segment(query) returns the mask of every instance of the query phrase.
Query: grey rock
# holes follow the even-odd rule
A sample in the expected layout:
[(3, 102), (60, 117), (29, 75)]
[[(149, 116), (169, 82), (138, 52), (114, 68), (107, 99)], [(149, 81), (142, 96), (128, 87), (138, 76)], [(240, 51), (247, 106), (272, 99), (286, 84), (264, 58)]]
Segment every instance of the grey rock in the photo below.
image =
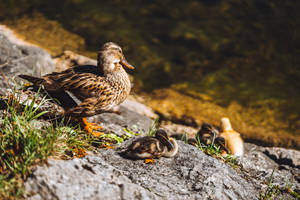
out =
[[(242, 167), (242, 174), (259, 189), (263, 192), (267, 189), (267, 183), (271, 180), (273, 186), (279, 186), (284, 189), (289, 184), (293, 190), (300, 190), (300, 170), (299, 165), (295, 164), (299, 161), (300, 152), (298, 151), (275, 147), (263, 147), (252, 144), (246, 143), (245, 146), (246, 152), (243, 158), (239, 159), (239, 163)], [(282, 193), (275, 199), (297, 199), (292, 197), (286, 193)], [(285, 161), (288, 160), (288, 162)]]
[(265, 149), (264, 153), (269, 157), (275, 161), (277, 163), (283, 165), (287, 165), (293, 167), (299, 168), (300, 170), (300, 156), (299, 151), (298, 151), (291, 149), (287, 149), (276, 147), (273, 147), (269, 148), (265, 148)]
[(206, 155), (194, 147), (179, 141), (179, 153), (173, 158), (162, 158), (158, 160), (156, 164), (146, 164), (141, 160), (132, 161), (121, 157), (119, 153), (123, 151), (126, 146), (130, 144), (132, 139), (125, 142), (116, 150), (108, 150), (100, 149), (98, 155), (89, 155), (84, 158), (65, 161), (49, 160), (49, 166), (39, 166), (26, 183), (26, 191), (34, 195), (27, 199), (103, 199), (107, 198), (112, 199), (258, 199), (258, 192), (253, 185), (245, 180), (235, 171), (229, 166), (220, 161)]
[(141, 115), (148, 117), (152, 119), (154, 119), (158, 118), (158, 115), (154, 113), (154, 111), (149, 107), (141, 103), (140, 103), (135, 99), (131, 96), (129, 96), (121, 105), (127, 108), (132, 111), (133, 111)]
[(1, 74), (0, 83), (0, 95), (6, 95), (9, 85), (14, 86), (15, 82), (19, 82), (19, 79), (16, 79), (17, 75), (22, 74), (26, 74), (36, 76), (40, 76), (51, 72), (55, 70), (55, 66), (53, 61), (48, 53), (44, 50), (38, 47), (29, 45), (18, 45), (13, 43), (4, 35), (0, 33), (0, 70), (2, 70), (8, 80), (8, 84)]
[[(173, 158), (161, 158), (157, 160), (156, 164), (146, 164), (141, 160), (131, 160), (123, 158), (120, 154), (135, 138), (123, 142), (117, 149), (99, 149), (97, 154), (88, 155), (84, 158), (65, 161), (57, 160), (49, 160), (49, 165), (38, 166), (31, 177), (30, 176), (25, 184), (28, 195), (28, 199), (103, 199), (107, 198), (114, 199), (204, 199), (258, 199), (260, 194), (263, 194), (267, 187), (266, 183), (270, 178), (273, 171), (272, 184), (282, 186), (285, 184), (287, 179), (293, 180), (290, 170), (281, 170), (276, 163), (263, 152), (269, 148), (256, 146), (252, 144), (246, 144), (246, 149), (249, 150), (239, 161), (242, 170), (235, 170), (230, 166), (221, 161), (208, 156), (198, 149), (179, 140), (179, 153)], [(283, 193), (273, 198), (276, 199), (296, 199), (287, 193)], [(297, 190), (300, 184), (293, 182), (292, 189)], [(299, 152), (294, 153), (299, 157)]]
[(124, 129), (126, 128), (130, 130), (131, 131), (140, 133), (144, 136), (148, 132), (153, 122), (151, 119), (126, 108), (125, 106), (121, 105), (120, 108), (120, 114), (110, 113), (105, 113), (91, 117), (87, 118), (91, 122), (97, 123), (103, 127), (104, 132), (111, 133), (113, 133), (119, 136), (123, 135), (125, 133)]
[(78, 54), (71, 51), (65, 50), (61, 55), (57, 56), (54, 60), (56, 64), (56, 67), (57, 71), (62, 71), (67, 69), (72, 66), (77, 65), (97, 65), (97, 60), (92, 59)]
[(72, 161), (56, 160), (48, 160), (48, 166), (38, 166), (32, 177), (29, 178), (25, 185), (26, 190), (33, 195), (26, 198), (31, 200), (42, 199), (97, 199), (101, 200), (110, 199), (157, 199), (155, 195), (138, 185), (133, 183), (129, 178), (125, 176), (123, 172), (106, 163), (100, 156), (89, 155), (82, 159), (73, 159)]

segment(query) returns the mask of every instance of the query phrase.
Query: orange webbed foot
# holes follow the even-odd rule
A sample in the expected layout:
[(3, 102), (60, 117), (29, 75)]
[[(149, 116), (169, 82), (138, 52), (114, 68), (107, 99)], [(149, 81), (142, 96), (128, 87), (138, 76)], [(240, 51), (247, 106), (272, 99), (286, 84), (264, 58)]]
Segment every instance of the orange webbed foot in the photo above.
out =
[(103, 148), (108, 149), (114, 149), (116, 147), (109, 145), (103, 145)]
[(83, 123), (84, 125), (84, 129), (89, 133), (96, 137), (98, 137), (104, 133), (102, 132), (94, 132), (94, 130), (97, 130), (102, 128), (102, 126), (95, 124), (97, 123), (92, 123), (88, 122), (86, 118), (82, 118)]
[(24, 87), (29, 87), (33, 85), (27, 82), (25, 84), (24, 82)]
[(156, 160), (151, 158), (152, 159), (145, 159), (144, 162), (146, 164), (155, 164), (156, 162)]

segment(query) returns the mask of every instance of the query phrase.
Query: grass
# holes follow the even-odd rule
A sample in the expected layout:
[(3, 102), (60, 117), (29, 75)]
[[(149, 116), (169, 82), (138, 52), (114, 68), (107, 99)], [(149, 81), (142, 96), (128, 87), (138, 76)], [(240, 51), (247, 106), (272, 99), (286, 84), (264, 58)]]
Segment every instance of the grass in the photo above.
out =
[(272, 180), (273, 180), (274, 170), (273, 170), (269, 179), (266, 190), (264, 192), (260, 194), (260, 200), (270, 200), (276, 198), (280, 193), (280, 189), (278, 185), (273, 185)]
[(35, 108), (35, 99), (28, 105), (26, 105), (23, 110), (20, 105), (17, 98), (10, 98), (8, 102), (8, 107), (1, 125), (0, 142), (0, 154), (1, 158), (0, 163), (0, 182), (1, 190), (0, 197), (5, 198), (11, 197), (12, 195), (18, 197), (22, 194), (22, 190), (20, 188), (20, 182), (26, 178), (30, 171), (31, 166), (46, 159), (54, 149), (54, 142), (59, 135), (55, 132), (53, 133), (49, 128), (43, 129), (38, 129), (34, 128), (34, 120), (46, 113), (45, 112), (37, 113), (37, 108), (41, 106), (46, 100), (44, 98)]
[(159, 118), (156, 118), (151, 125), (147, 133), (143, 135), (150, 136), (154, 136), (158, 129), (159, 125)]
[(222, 155), (222, 151), (221, 147), (215, 144), (215, 138), (213, 138), (212, 143), (208, 145), (201, 143), (200, 136), (199, 138), (198, 134), (196, 138), (197, 142), (196, 146), (202, 151), (208, 155), (212, 156), (213, 157), (221, 160), (228, 164), (232, 167), (236, 167), (237, 165), (237, 161), (235, 157), (231, 155), (228, 154), (225, 156)]
[(0, 185), (0, 199), (14, 199), (23, 198), (25, 194), (23, 188), (23, 183), (31, 172), (33, 166), (45, 162), (47, 158), (51, 157), (55, 159), (71, 159), (75, 157), (79, 158), (85, 156), (87, 150), (92, 151), (102, 147), (109, 147), (113, 144), (122, 142), (126, 139), (134, 135), (127, 133), (124, 138), (111, 134), (104, 134), (99, 137), (95, 137), (82, 131), (79, 126), (66, 126), (63, 120), (55, 122), (49, 125), (40, 128), (36, 127), (37, 120), (48, 112), (38, 112), (38, 108), (48, 101), (47, 99), (40, 97), (38, 93), (33, 97), (32, 101), (23, 102), (21, 106), (19, 102), (20, 98), (20, 92), (13, 95), (9, 95), (7, 102), (7, 108), (4, 112), (4, 115), (0, 124)]
[(260, 200), (269, 200), (278, 199), (278, 196), (281, 194), (286, 193), (296, 198), (296, 199), (300, 199), (300, 194), (299, 194), (292, 189), (292, 185), (288, 183), (286, 183), (286, 185), (282, 187), (283, 186), (273, 184), (273, 182), (274, 170), (273, 170), (269, 179), (267, 183), (267, 187), (260, 195)]

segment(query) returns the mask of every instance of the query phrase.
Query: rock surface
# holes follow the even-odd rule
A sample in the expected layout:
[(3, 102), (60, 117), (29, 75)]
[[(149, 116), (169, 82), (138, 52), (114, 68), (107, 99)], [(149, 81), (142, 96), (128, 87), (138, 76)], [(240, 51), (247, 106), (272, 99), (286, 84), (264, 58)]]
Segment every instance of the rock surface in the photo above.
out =
[[(156, 164), (146, 164), (141, 160), (134, 161), (123, 158), (119, 154), (133, 139), (123, 142), (116, 150), (99, 149), (99, 153), (89, 155), (84, 158), (66, 161), (56, 160), (50, 160), (48, 166), (39, 166), (26, 183), (27, 192), (35, 194), (28, 199), (104, 199), (108, 197), (111, 199), (240, 199), (258, 199), (260, 195), (268, 188), (266, 184), (275, 168), (272, 181), (274, 185), (283, 185), (288, 181), (293, 184), (293, 190), (299, 189), (300, 184), (295, 179), (295, 177), (288, 168), (283, 169), (263, 152), (272, 148), (265, 148), (250, 144), (245, 145), (250, 151), (243, 158), (239, 160), (242, 170), (235, 170), (230, 166), (221, 161), (208, 156), (198, 149), (192, 146), (179, 141), (179, 153), (173, 158), (162, 158), (158, 160)], [(295, 199), (288, 194), (284, 193), (276, 198)], [(300, 153), (295, 154), (299, 157)]]
[[(153, 122), (150, 118), (147, 117), (136, 112), (135, 111), (135, 106), (130, 107), (129, 109), (125, 106), (129, 100), (124, 101), (120, 106), (120, 114), (110, 113), (105, 113), (91, 117), (88, 118), (89, 121), (92, 122), (98, 123), (103, 128), (104, 132), (111, 133), (113, 133), (119, 136), (123, 135), (124, 133), (124, 128), (134, 132), (147, 133)], [(132, 105), (136, 104), (136, 107), (139, 107), (139, 103), (131, 101)]]
[(6, 34), (6, 30), (0, 27), (0, 69), (5, 75), (9, 83), (1, 76), (0, 81), (0, 95), (5, 95), (10, 84), (13, 87), (15, 78), (20, 74), (27, 74), (37, 76), (43, 75), (51, 72), (55, 70), (54, 62), (48, 53), (44, 50), (38, 47), (32, 45), (22, 44), (18, 43), (18, 44), (12, 42), (14, 38), (7, 38), (8, 34)]
[(137, 184), (132, 183), (130, 179), (123, 174), (123, 173), (107, 163), (100, 156), (91, 155), (81, 159), (75, 159), (70, 162), (61, 160), (49, 160), (49, 167), (39, 166), (31, 178), (29, 178), (26, 184), (26, 190), (34, 195), (27, 199), (106, 199), (155, 199), (155, 195)]
[[(59, 161), (51, 160), (48, 166), (38, 167), (33, 176), (27, 181), (26, 186), (28, 192), (36, 193), (28, 199), (52, 199), (53, 197), (59, 199), (104, 199), (108, 197), (111, 199), (256, 199), (258, 194), (253, 185), (242, 178), (230, 167), (223, 163), (206, 155), (197, 149), (189, 145), (180, 142), (180, 152), (174, 159), (162, 158), (154, 165), (143, 164), (143, 161), (134, 161), (125, 159), (119, 156), (118, 151), (110, 150), (100, 150), (98, 155), (90, 155), (80, 159), (75, 159), (71, 161)], [(131, 141), (122, 144), (119, 151)]]
[(57, 56), (54, 60), (56, 65), (56, 71), (61, 71), (65, 70), (71, 66), (78, 65), (97, 65), (97, 61), (81, 55), (75, 53), (67, 50), (68, 51), (64, 51), (61, 55)]

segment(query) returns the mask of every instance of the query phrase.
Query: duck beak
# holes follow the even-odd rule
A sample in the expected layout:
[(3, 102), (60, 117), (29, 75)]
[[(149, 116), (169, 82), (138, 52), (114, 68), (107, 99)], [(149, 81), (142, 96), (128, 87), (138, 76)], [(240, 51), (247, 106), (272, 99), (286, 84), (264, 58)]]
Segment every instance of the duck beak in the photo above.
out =
[(126, 67), (130, 69), (134, 69), (134, 68), (131, 64), (130, 65), (124, 57), (120, 62), (122, 65), (122, 66)]

